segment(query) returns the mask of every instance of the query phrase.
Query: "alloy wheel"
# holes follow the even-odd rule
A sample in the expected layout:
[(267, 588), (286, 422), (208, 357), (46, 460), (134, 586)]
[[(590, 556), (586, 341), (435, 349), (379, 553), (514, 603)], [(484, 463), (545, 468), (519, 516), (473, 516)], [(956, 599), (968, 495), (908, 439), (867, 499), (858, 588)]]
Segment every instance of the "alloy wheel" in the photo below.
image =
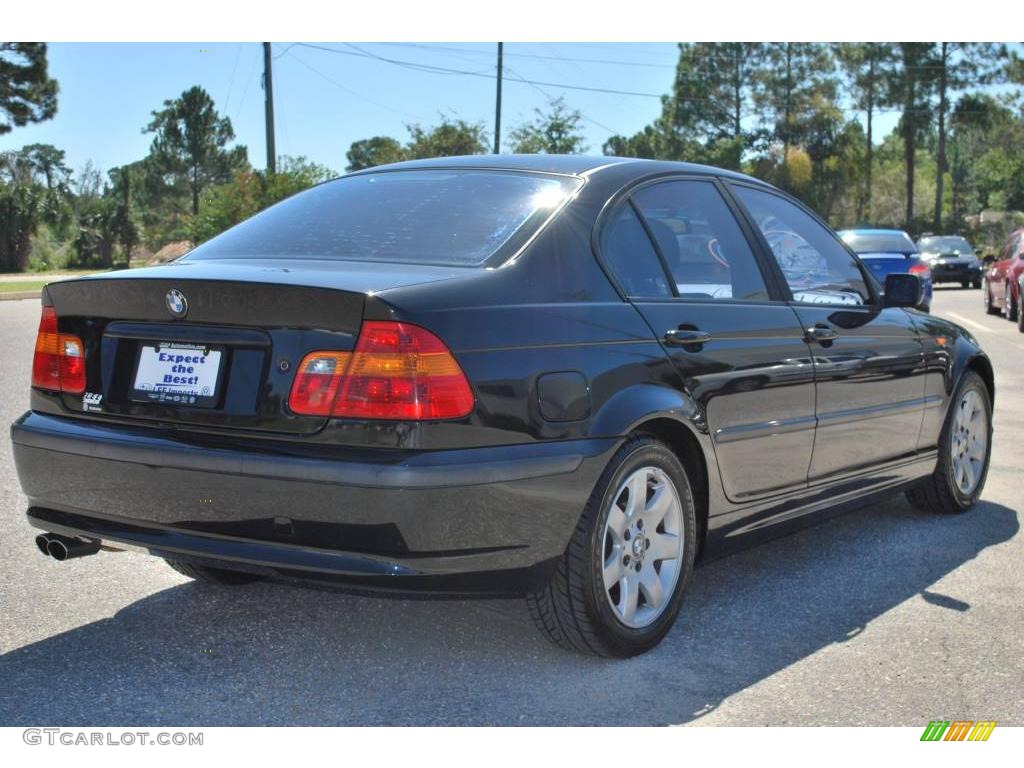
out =
[(669, 604), (679, 579), (684, 556), (684, 532), (682, 506), (676, 487), (667, 474), (657, 467), (647, 466), (633, 472), (621, 482), (614, 495), (606, 519), (603, 540), (603, 589), (617, 619), (630, 628), (643, 628), (655, 622)]
[(950, 442), (950, 451), (953, 468), (953, 481), (963, 496), (970, 496), (977, 487), (983, 473), (988, 447), (988, 427), (985, 407), (978, 393), (972, 389), (965, 392), (957, 407)]

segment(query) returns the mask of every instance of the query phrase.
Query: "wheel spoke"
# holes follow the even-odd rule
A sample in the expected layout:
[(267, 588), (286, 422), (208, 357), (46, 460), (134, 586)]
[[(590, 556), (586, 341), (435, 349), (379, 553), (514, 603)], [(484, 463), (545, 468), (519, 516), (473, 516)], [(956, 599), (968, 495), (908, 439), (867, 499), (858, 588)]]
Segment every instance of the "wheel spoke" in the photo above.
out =
[(972, 437), (968, 445), (967, 455), (970, 459), (981, 463), (984, 461), (986, 453), (986, 442), (976, 437)]
[(645, 524), (651, 532), (656, 529), (662, 522), (674, 503), (676, 503), (672, 491), (666, 483), (661, 483), (655, 490), (645, 509), (644, 516)]
[(651, 547), (647, 554), (648, 557), (655, 561), (661, 560), (676, 559), (679, 555), (679, 538), (677, 535), (668, 533), (657, 533), (651, 536)]
[(620, 584), (620, 596), (618, 604), (618, 611), (625, 622), (630, 623), (635, 619), (638, 602), (639, 590), (639, 579), (634, 575), (626, 575), (622, 580)]
[(640, 574), (639, 587), (642, 592), (649, 607), (656, 610), (662, 607), (664, 599), (663, 586), (659, 575), (651, 564), (643, 568)]
[(633, 474), (629, 479), (627, 487), (628, 489), (628, 498), (625, 511), (628, 518), (632, 519), (637, 513), (642, 513), (645, 508), (647, 491), (647, 472), (641, 471)]
[(961, 486), (961, 488), (964, 492), (968, 492), (973, 489), (975, 482), (975, 470), (972, 462), (969, 459), (961, 462), (964, 474), (964, 482)]
[(620, 544), (623, 540), (623, 536), (628, 524), (628, 520), (625, 512), (617, 504), (613, 502), (606, 525), (608, 531), (612, 534), (613, 540), (616, 544)]
[(609, 590), (621, 581), (625, 573), (622, 563), (622, 555), (621, 550), (617, 547), (613, 547), (613, 551), (606, 560), (603, 567), (603, 578), (605, 590)]

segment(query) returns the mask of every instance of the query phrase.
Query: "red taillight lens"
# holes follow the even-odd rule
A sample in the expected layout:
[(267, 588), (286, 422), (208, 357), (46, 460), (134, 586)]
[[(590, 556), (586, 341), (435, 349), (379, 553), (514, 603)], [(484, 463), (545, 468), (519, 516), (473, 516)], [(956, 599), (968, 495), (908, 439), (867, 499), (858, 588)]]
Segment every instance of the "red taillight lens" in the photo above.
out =
[(928, 279), (931, 275), (931, 271), (927, 264), (923, 263), (916, 263), (909, 268), (909, 273), (917, 275), (923, 279)]
[(294, 380), (289, 400), (291, 410), (298, 414), (371, 419), (422, 420), (461, 418), (473, 410), (474, 398), (467, 379), (451, 353), (439, 338), (421, 327), (391, 321), (366, 321), (363, 326), (354, 352), (313, 352), (304, 357)]
[(32, 386), (53, 391), (81, 394), (85, 389), (84, 347), (80, 339), (72, 334), (59, 334), (57, 315), (54, 307), (44, 306), (42, 310), (33, 362)]

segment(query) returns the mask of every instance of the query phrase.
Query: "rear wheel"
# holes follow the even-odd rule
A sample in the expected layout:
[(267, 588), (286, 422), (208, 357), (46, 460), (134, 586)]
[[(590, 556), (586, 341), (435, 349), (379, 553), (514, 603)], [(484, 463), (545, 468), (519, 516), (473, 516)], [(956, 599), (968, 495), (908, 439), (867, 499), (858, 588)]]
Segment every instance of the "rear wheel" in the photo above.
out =
[(1004, 301), (1004, 313), (1007, 319), (1011, 321), (1016, 321), (1018, 316), (1017, 307), (1012, 295), (1011, 285), (1008, 281), (1005, 286)]
[(227, 569), (223, 569), (180, 561), (165, 559), (166, 564), (179, 573), (195, 580), (227, 585), (238, 585), (250, 583), (265, 578), (260, 575)]
[(913, 505), (924, 511), (935, 513), (954, 514), (967, 511), (975, 504), (982, 493), (990, 461), (992, 429), (990, 396), (983, 380), (974, 371), (968, 371), (964, 376), (953, 400), (940, 438), (938, 462), (934, 473), (918, 486), (907, 492), (907, 497)]
[(970, 287), (970, 282), (968, 281), (962, 281), (961, 284), (962, 289), (966, 289)]
[(678, 457), (665, 445), (649, 435), (637, 435), (616, 452), (596, 486), (548, 586), (527, 597), (531, 614), (539, 629), (553, 642), (567, 649), (607, 656), (628, 657), (650, 650), (664, 637), (676, 619), (693, 567), (696, 549), (696, 513), (690, 481)]
[(1018, 329), (1021, 333), (1024, 333), (1024, 287), (1018, 287), (1016, 314)]
[(972, 288), (977, 289), (981, 288), (982, 284), (980, 280), (973, 280), (971, 284)]

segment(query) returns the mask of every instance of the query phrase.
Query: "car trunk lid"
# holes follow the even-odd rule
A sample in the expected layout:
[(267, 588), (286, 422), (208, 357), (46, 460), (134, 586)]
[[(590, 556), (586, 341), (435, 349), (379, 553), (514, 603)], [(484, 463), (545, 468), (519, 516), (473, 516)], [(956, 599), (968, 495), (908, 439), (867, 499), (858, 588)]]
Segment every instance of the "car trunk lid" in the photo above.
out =
[(299, 434), (318, 432), (328, 419), (291, 413), (287, 398), (296, 369), (305, 354), (314, 350), (352, 351), (361, 327), (366, 296), (380, 291), (463, 275), (466, 269), (416, 265), (288, 260), (286, 267), (279, 261), (233, 259), (229, 261), (183, 261), (159, 267), (130, 270), (50, 284), (43, 299), (55, 307), (62, 332), (79, 336), (85, 348), (86, 388), (82, 394), (62, 393), (63, 407), (97, 418), (109, 417), (207, 428)]

